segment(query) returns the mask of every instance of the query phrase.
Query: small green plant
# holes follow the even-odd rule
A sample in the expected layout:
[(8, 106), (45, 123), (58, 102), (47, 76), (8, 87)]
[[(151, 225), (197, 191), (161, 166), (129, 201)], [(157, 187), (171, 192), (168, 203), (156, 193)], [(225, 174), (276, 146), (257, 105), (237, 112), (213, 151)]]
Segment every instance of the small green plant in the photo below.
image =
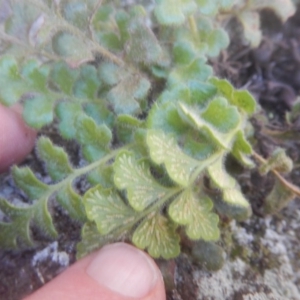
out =
[[(35, 0), (2, 2), (4, 12), (0, 34), (1, 43), (0, 74), (0, 102), (9, 107), (20, 100), (24, 107), (23, 116), (28, 125), (38, 129), (55, 122), (61, 136), (67, 140), (75, 140), (79, 145), (86, 165), (80, 167), (71, 165), (67, 152), (61, 147), (55, 146), (47, 136), (41, 136), (37, 142), (37, 152), (53, 182), (49, 184), (40, 181), (28, 167), (12, 167), (12, 173), (16, 184), (28, 196), (29, 202), (20, 207), (0, 198), (0, 208), (10, 221), (0, 223), (0, 247), (34, 246), (30, 227), (36, 225), (49, 236), (55, 238), (57, 234), (49, 208), (54, 199), (75, 219), (83, 222), (82, 239), (77, 248), (78, 258), (111, 241), (129, 239), (138, 247), (146, 250), (154, 257), (173, 258), (180, 253), (180, 227), (184, 228), (185, 233), (189, 239), (211, 243), (219, 239), (219, 213), (241, 220), (251, 216), (251, 206), (245, 198), (238, 183), (224, 166), (229, 155), (246, 168), (254, 167), (252, 146), (247, 140), (249, 119), (256, 111), (256, 102), (248, 91), (235, 89), (227, 80), (216, 78), (207, 60), (216, 56), (229, 45), (228, 33), (223, 29), (224, 22), (235, 16), (243, 23), (246, 37), (256, 46), (260, 40), (256, 37), (253, 41), (251, 30), (258, 30), (257, 25), (247, 21), (251, 15), (257, 15), (257, 9), (272, 7), (284, 20), (295, 11), (291, 1), (286, 1), (285, 12), (279, 9), (281, 1), (187, 0), (159, 0), (152, 11), (139, 6), (127, 7), (120, 1), (40, 1)], [(274, 172), (281, 178), (281, 170), (276, 163), (278, 153), (267, 161), (262, 160), (261, 173)], [(81, 178), (86, 178), (90, 185), (82, 196), (73, 185)], [(295, 190), (290, 190), (289, 199), (295, 196)], [(293, 165), (288, 161), (289, 166), (283, 171), (290, 171)], [(282, 207), (280, 198), (275, 205)]]

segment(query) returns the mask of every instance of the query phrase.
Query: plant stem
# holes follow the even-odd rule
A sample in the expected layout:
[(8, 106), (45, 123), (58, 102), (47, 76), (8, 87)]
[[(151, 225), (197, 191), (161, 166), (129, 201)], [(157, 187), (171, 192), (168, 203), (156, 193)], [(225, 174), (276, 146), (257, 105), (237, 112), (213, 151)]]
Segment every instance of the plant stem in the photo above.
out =
[(180, 187), (177, 187), (171, 190), (167, 195), (156, 202), (151, 206), (147, 209), (142, 212), (133, 223), (136, 223), (151, 213), (158, 210), (160, 208), (171, 198), (177, 194), (183, 191), (184, 188)]
[(107, 155), (101, 159), (90, 164), (86, 166), (75, 170), (75, 171), (60, 182), (56, 184), (50, 185), (48, 190), (38, 199), (34, 202), (38, 203), (42, 199), (48, 198), (55, 193), (56, 193), (60, 190), (65, 186), (72, 183), (75, 179), (92, 171), (98, 167), (105, 164), (112, 159), (118, 154), (120, 150), (124, 150), (129, 148), (133, 146), (132, 143), (112, 151)]
[(200, 174), (204, 169), (210, 165), (220, 157), (222, 156), (222, 153), (218, 152), (214, 153), (216, 154), (211, 155), (211, 157), (207, 159), (199, 165), (193, 173), (190, 180), (192, 186), (197, 179)]
[(0, 39), (7, 42), (18, 45), (23, 49), (27, 49), (25, 50), (28, 51), (28, 54), (40, 55), (47, 58), (51, 60), (58, 60), (60, 59), (57, 55), (46, 52), (41, 50), (37, 50), (35, 49), (31, 46), (25, 43), (19, 39), (13, 36), (11, 36), (2, 31), (0, 31)]
[(189, 26), (191, 30), (193, 37), (196, 43), (199, 42), (199, 34), (197, 26), (195, 19), (193, 15), (192, 15), (188, 17)]
[(98, 0), (98, 1), (95, 6), (92, 13), (89, 18), (88, 26), (90, 38), (94, 41), (94, 36), (92, 28), (92, 23), (95, 16), (99, 8), (102, 4), (103, 0)]
[[(295, 185), (286, 180), (278, 171), (271, 169), (271, 171), (285, 187), (289, 189), (295, 194), (298, 196), (300, 196), (300, 189)], [(254, 158), (262, 164), (266, 163), (266, 161), (264, 158), (254, 151), (253, 150), (253, 154)]]

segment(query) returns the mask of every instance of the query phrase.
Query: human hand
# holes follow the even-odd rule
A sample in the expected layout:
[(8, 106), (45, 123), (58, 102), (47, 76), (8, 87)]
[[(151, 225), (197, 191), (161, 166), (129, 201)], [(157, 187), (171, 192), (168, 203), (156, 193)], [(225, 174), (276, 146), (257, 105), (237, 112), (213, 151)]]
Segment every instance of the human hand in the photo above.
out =
[[(149, 300), (162, 300), (166, 299), (164, 286), (162, 277), (160, 272), (154, 261), (144, 252), (124, 243), (116, 243), (116, 244), (105, 246), (99, 251), (77, 262), (53, 280), (31, 295), (26, 298), (26, 300), (96, 300), (128, 300), (132, 299)], [(6, 108), (0, 105), (0, 172), (5, 171), (11, 164), (20, 162), (32, 149), (34, 145), (36, 134), (33, 130), (27, 127), (22, 120), (19, 106), (12, 109)]]
[(160, 271), (152, 259), (144, 252), (124, 243), (115, 243), (117, 244), (107, 245), (100, 250), (77, 262), (53, 280), (31, 295), (23, 300), (117, 300), (131, 300), (135, 299), (146, 300), (166, 300), (163, 280)]
[(26, 126), (22, 119), (20, 106), (15, 106), (11, 108), (4, 107), (0, 104), (0, 172), (6, 171), (12, 164), (16, 164), (23, 160), (26, 155), (31, 151), (34, 145), (36, 135), (35, 131)]

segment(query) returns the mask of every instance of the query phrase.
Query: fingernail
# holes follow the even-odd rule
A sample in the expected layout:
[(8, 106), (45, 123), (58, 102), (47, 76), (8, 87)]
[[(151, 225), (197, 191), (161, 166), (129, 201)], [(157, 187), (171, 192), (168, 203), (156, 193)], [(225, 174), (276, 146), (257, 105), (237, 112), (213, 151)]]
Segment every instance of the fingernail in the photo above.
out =
[(121, 243), (118, 243), (106, 246), (101, 249), (98, 254), (89, 265), (86, 270), (87, 274), (90, 276), (102, 286), (104, 286), (113, 291), (128, 297), (142, 298), (149, 294), (156, 284), (158, 280), (158, 271), (153, 261), (143, 252), (127, 244)]

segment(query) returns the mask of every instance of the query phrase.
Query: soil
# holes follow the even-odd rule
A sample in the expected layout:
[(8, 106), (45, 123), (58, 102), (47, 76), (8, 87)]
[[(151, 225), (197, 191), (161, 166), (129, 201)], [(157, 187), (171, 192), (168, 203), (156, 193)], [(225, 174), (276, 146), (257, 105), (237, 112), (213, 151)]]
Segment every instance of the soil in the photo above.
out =
[[(261, 177), (255, 169), (250, 171), (243, 170), (243, 175), (237, 177), (253, 209), (253, 216), (245, 222), (222, 220), (223, 234), (219, 245), (223, 247), (225, 263), (223, 268), (216, 272), (209, 272), (204, 265), (200, 265), (191, 259), (188, 249), (191, 245), (184, 245), (183, 252), (177, 259), (168, 261), (157, 260), (165, 279), (168, 300), (223, 299), (243, 300), (257, 299), (300, 300), (300, 203), (298, 199), (294, 200), (282, 211), (272, 216), (262, 216), (261, 208), (265, 197), (272, 187), (274, 180), (272, 176)], [(261, 106), (261, 112), (253, 117), (252, 121), (256, 151), (266, 158), (278, 146), (285, 148), (296, 166), (288, 179), (300, 187), (300, 172), (298, 168), (300, 157), (300, 130), (300, 117), (291, 113), (299, 95), (300, 85), (300, 8), (295, 15), (284, 25), (269, 11), (262, 12), (262, 24), (265, 38), (257, 49), (250, 49), (237, 34), (233, 36), (231, 45), (218, 59), (210, 61), (217, 75), (228, 79), (237, 87), (247, 88), (255, 95)], [(75, 261), (76, 244), (80, 239), (80, 224), (72, 221), (64, 211), (53, 200), (54, 217), (59, 236), (56, 241), (46, 239), (41, 232), (33, 231), (38, 244), (35, 248), (22, 251), (0, 251), (0, 300), (18, 300), (31, 293), (53, 278)], [(14, 203), (27, 199), (16, 188), (9, 173), (0, 176), (0, 197), (4, 197)], [(34, 152), (23, 163), (30, 166), (43, 181), (50, 181)], [(78, 161), (78, 147), (73, 144), (64, 145), (72, 155), (74, 162)], [(53, 128), (46, 128), (43, 133), (49, 135), (59, 144), (63, 143)], [(239, 26), (232, 20), (232, 28)]]

